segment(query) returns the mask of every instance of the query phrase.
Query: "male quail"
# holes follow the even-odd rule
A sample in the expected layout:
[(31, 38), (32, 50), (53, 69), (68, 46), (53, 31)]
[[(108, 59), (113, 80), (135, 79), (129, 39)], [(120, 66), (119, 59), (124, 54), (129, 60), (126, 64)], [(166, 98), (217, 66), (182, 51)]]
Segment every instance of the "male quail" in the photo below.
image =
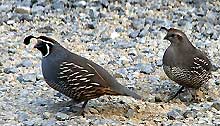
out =
[(181, 31), (173, 28), (167, 29), (163, 27), (160, 29), (164, 29), (168, 32), (167, 33), (164, 39), (169, 40), (171, 43), (169, 47), (166, 50), (163, 57), (163, 68), (166, 74), (169, 78), (177, 83), (182, 86), (176, 93), (174, 96), (169, 99), (170, 100), (176, 97), (184, 88), (184, 87), (197, 89), (201, 87), (201, 85), (205, 84), (211, 77), (211, 70), (212, 66), (211, 63), (205, 54), (192, 45), (185, 34)]
[(76, 54), (72, 53), (66, 49), (53, 39), (45, 36), (35, 37), (31, 35), (24, 39), (24, 44), (29, 44), (31, 39), (33, 38), (37, 39), (37, 44), (33, 47), (38, 49), (42, 54), (43, 58), (42, 59), (42, 72), (45, 80), (49, 86), (56, 90), (73, 99), (73, 101), (80, 102), (84, 102), (80, 111), (79, 110), (80, 115), (83, 111), (88, 101), (88, 100), (99, 97), (103, 95), (119, 95), (130, 96), (136, 99), (141, 99), (141, 97), (135, 93), (131, 91), (117, 82), (115, 78), (108, 73), (105, 69), (93, 62)]

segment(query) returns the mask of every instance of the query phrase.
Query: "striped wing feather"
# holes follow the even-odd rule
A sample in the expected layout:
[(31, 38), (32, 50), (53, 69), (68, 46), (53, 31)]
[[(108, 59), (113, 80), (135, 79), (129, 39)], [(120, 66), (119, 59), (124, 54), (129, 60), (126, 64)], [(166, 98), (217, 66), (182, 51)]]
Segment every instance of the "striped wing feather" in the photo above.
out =
[[(58, 77), (63, 83), (65, 92), (64, 94), (79, 101), (89, 100), (90, 99), (99, 97), (106, 94), (117, 94), (109, 88), (102, 84), (103, 83), (105, 83), (105, 81), (97, 71), (93, 68), (91, 64), (87, 63), (87, 64), (86, 68), (76, 64), (67, 62), (63, 62), (60, 66), (60, 70), (59, 77)], [(96, 81), (99, 80), (99, 82)]]

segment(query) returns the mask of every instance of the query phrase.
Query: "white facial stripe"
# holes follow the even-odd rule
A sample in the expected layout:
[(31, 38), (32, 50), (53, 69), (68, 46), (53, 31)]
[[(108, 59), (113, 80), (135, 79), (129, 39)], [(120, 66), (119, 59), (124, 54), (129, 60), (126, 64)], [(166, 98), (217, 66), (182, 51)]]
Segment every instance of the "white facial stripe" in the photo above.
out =
[(48, 56), (50, 52), (50, 48), (48, 44), (46, 44), (47, 51), (46, 55), (42, 56), (44, 57)]
[(54, 43), (41, 39), (38, 38), (38, 40), (42, 41), (48, 44), (54, 45)]

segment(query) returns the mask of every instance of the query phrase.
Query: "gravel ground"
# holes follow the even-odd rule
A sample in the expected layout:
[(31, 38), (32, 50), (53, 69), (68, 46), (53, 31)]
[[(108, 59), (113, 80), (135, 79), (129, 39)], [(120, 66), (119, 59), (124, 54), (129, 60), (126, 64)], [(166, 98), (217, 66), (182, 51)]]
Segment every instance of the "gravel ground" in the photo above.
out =
[[(9, 126), (17, 125), (20, 126), (49, 126), (80, 125), (110, 126), (124, 125), (128, 126), (141, 125), (152, 126), (156, 125), (169, 126), (209, 126), (220, 125), (219, 73), (220, 55), (219, 51), (220, 47), (219, 41), (220, 23), (220, 2), (217, 0), (207, 0), (207, 2), (198, 0), (183, 0), (182, 2), (173, 0), (163, 0), (159, 1), (153, 0), (89, 0), (85, 1), (71, 0), (70, 1), (64, 0), (0, 0), (0, 56), (0, 125)], [(41, 55), (39, 51), (32, 49), (33, 45), (26, 46), (22, 43), (24, 38), (30, 34), (37, 35), (45, 35), (53, 38), (57, 40), (66, 48), (77, 54), (92, 60), (105, 68), (121, 83), (139, 93), (144, 97), (145, 101), (138, 101), (129, 97), (115, 96), (104, 96), (96, 99), (90, 100), (85, 110), (85, 117), (79, 116), (74, 116), (74, 112), (69, 111), (68, 103), (69, 99), (48, 86), (43, 79), (40, 66)], [(187, 90), (176, 98), (168, 103), (163, 102), (167, 97), (176, 91), (179, 87), (165, 75), (161, 66), (163, 53), (168, 46), (170, 42), (162, 40), (166, 33), (160, 30), (161, 26), (178, 28), (184, 31), (195, 46), (206, 52), (212, 62), (215, 66), (213, 73), (213, 77), (207, 84), (203, 86), (203, 93), (198, 93), (199, 101), (192, 101), (192, 90)], [(81, 105), (76, 105), (76, 109)]]

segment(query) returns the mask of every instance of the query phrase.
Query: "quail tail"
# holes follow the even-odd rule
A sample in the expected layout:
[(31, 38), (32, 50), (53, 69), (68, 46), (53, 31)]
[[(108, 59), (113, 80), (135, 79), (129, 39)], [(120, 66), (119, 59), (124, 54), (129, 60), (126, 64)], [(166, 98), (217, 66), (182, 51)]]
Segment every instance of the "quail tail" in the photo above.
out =
[(116, 87), (115, 91), (120, 92), (121, 95), (130, 96), (136, 99), (142, 100), (141, 99), (143, 98), (141, 96), (132, 91), (125, 87), (120, 84), (117, 84), (117, 89)]
[(126, 95), (127, 93), (127, 95), (132, 97), (136, 99), (140, 99), (138, 100), (142, 99), (142, 97), (134, 92), (127, 89), (126, 88), (127, 92)]

